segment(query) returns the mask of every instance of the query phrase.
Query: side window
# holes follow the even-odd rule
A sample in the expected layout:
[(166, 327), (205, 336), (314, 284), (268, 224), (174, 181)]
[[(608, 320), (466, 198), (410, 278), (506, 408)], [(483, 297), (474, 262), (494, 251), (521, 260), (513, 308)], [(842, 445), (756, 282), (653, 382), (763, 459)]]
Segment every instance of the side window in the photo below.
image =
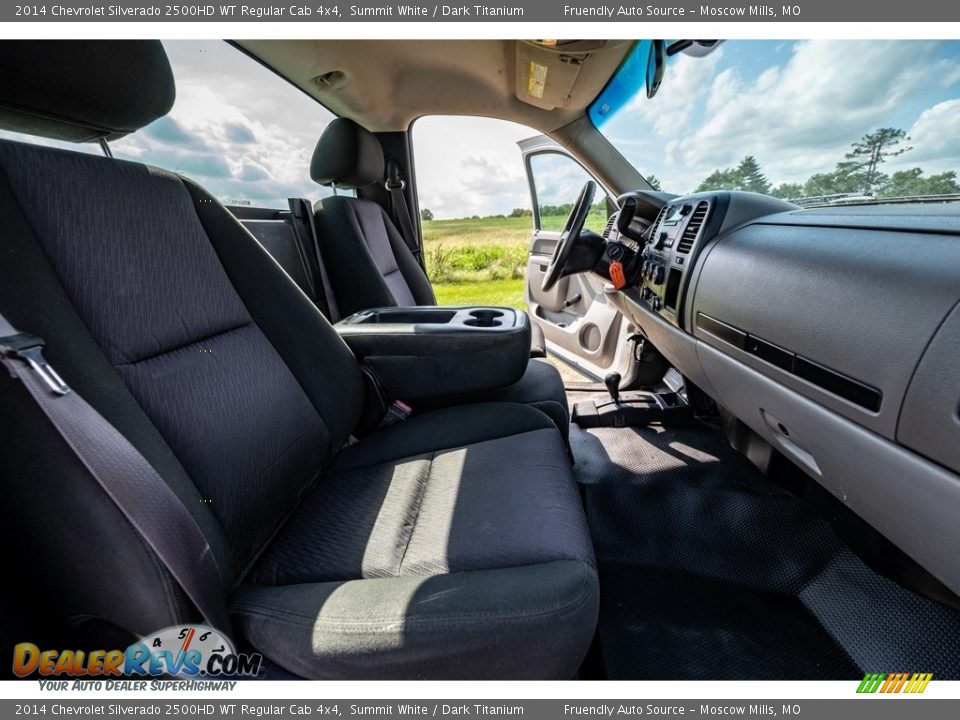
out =
[[(547, 151), (528, 156), (538, 211), (535, 215), (536, 229), (551, 232), (558, 232), (562, 230), (573, 204), (585, 183), (592, 179), (580, 164), (566, 155), (555, 152)], [(594, 206), (585, 225), (596, 232), (602, 230), (607, 220), (606, 200), (601, 189), (594, 200)]]
[(524, 306), (524, 281), (532, 222), (530, 195), (518, 142), (538, 134), (536, 130), (504, 120), (464, 116), (427, 116), (416, 121), (412, 129), (413, 159), (427, 271), (440, 305), (466, 304)]

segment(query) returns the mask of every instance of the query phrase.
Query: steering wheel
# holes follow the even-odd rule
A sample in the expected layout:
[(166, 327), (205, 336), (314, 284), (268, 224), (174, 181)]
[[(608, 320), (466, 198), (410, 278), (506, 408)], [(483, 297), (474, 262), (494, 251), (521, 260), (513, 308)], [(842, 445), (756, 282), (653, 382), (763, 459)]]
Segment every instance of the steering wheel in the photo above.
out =
[(565, 268), (586, 221), (588, 215), (592, 206), (597, 186), (593, 180), (586, 182), (573, 206), (562, 231), (560, 238), (543, 279), (541, 288), (544, 292), (551, 290), (564, 275)]

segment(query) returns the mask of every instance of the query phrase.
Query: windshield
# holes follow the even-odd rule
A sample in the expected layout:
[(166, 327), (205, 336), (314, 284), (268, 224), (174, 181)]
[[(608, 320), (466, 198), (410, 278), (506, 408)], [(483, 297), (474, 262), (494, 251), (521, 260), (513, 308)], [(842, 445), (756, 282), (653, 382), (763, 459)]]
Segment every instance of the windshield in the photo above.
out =
[(729, 41), (698, 57), (683, 52), (667, 57), (662, 83), (653, 98), (646, 97), (645, 80), (651, 41), (640, 41), (588, 112), (598, 129), (656, 189), (682, 194), (708, 190), (745, 190), (765, 193), (807, 205), (858, 202), (892, 202), (905, 199), (960, 200), (960, 42), (892, 41), (746, 41)]

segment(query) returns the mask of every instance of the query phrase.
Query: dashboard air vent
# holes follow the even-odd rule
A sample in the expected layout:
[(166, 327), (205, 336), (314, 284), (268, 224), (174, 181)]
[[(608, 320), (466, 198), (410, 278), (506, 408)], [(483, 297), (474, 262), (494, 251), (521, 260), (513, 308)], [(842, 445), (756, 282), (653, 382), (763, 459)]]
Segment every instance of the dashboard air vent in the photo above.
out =
[(669, 206), (664, 205), (658, 214), (654, 222), (650, 227), (650, 237), (654, 237), (657, 231), (660, 224), (663, 220), (668, 212)]
[(602, 234), (603, 239), (608, 239), (612, 230), (614, 225), (617, 218), (617, 214), (613, 214), (609, 219)]
[(679, 242), (676, 248), (676, 254), (688, 254), (690, 251), (705, 220), (709, 206), (706, 201), (702, 201), (697, 204), (690, 218)]

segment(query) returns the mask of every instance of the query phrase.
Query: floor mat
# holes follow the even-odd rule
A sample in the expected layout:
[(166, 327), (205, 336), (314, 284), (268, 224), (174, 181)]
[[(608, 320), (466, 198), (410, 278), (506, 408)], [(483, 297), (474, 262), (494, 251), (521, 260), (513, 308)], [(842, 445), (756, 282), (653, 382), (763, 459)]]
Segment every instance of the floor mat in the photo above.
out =
[(600, 569), (601, 611), (597, 647), (601, 675), (613, 679), (860, 679), (865, 672), (932, 672), (937, 679), (960, 678), (960, 613), (905, 589), (871, 570), (837, 538), (828, 524), (806, 502), (770, 483), (748, 460), (730, 448), (719, 428), (699, 424), (667, 428), (571, 430), (571, 441)]

